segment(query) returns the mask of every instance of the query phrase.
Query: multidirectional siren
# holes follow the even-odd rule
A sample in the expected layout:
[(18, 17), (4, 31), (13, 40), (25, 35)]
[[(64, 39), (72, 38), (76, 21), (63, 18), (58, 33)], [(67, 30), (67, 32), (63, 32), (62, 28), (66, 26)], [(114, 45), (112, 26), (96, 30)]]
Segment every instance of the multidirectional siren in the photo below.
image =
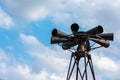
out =
[(63, 32), (56, 29), (53, 29), (52, 31), (51, 44), (61, 43), (69, 41), (68, 40), (69, 36)]
[(94, 38), (90, 38), (88, 39), (93, 41), (106, 48), (109, 47), (109, 41), (107, 40)]
[(76, 43), (71, 41), (67, 41), (69, 42), (66, 42), (62, 44), (62, 48), (65, 50), (69, 49), (74, 46), (76, 45)]
[(71, 26), (71, 30), (74, 35), (78, 33), (79, 27), (79, 25), (75, 23), (74, 22)]
[[(65, 50), (69, 49), (74, 46), (78, 44), (71, 38), (73, 37), (70, 37), (68, 42), (64, 42), (62, 45), (62, 48)], [(74, 36), (75, 35), (77, 34), (79, 29), (79, 25), (75, 23), (74, 22), (71, 26), (71, 30)]]
[(52, 35), (51, 40), (51, 44), (61, 43), (66, 42), (69, 40), (65, 38), (53, 37)]
[(106, 33), (104, 34), (98, 34), (98, 36), (106, 40), (108, 40), (113, 41), (114, 37), (113, 39), (113, 33)]
[(77, 23), (73, 23), (71, 26), (71, 30), (73, 34), (71, 35), (69, 35), (63, 32), (56, 29), (53, 29), (52, 31), (51, 44), (57, 44), (61, 43), (62, 44), (62, 48), (65, 50), (70, 49), (70, 48), (76, 46), (77, 44), (78, 46), (80, 42), (87, 42), (91, 40), (92, 41), (93, 41), (98, 44), (106, 48), (109, 47), (110, 44), (109, 41), (113, 41), (114, 40), (113, 33), (103, 33), (103, 27), (100, 25), (99, 25), (96, 27), (89, 30), (85, 32), (78, 31), (79, 29), (79, 25)]
[(56, 29), (53, 29), (52, 32), (52, 36), (58, 37), (61, 38), (68, 38), (69, 36), (63, 32)]
[(103, 29), (101, 25), (98, 25), (98, 26), (94, 28), (87, 31), (86, 33), (91, 35), (95, 35), (98, 34), (103, 33)]

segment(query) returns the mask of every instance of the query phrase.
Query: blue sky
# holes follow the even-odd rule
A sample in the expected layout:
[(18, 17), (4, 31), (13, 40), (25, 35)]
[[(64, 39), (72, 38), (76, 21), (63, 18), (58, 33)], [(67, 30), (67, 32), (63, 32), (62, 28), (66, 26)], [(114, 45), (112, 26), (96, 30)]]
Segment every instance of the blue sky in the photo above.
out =
[(0, 0), (0, 78), (3, 80), (65, 80), (66, 75), (68, 66), (69, 58), (71, 53), (67, 51), (62, 50), (62, 48), (57, 45), (51, 45), (50, 42), (51, 33), (52, 29), (56, 28), (69, 34), (71, 34), (70, 27), (71, 23), (78, 23), (80, 26), (80, 30), (88, 30), (98, 25), (102, 25), (104, 29), (104, 32), (110, 32), (114, 33), (114, 41), (109, 43), (111, 43), (109, 48), (102, 48), (91, 52), (96, 73), (96, 76), (97, 80), (120, 80), (120, 75), (119, 77), (120, 71), (120, 35), (119, 37), (120, 31), (120, 9), (119, 11), (120, 5), (120, 1), (118, 0), (64, 0), (10, 0)]

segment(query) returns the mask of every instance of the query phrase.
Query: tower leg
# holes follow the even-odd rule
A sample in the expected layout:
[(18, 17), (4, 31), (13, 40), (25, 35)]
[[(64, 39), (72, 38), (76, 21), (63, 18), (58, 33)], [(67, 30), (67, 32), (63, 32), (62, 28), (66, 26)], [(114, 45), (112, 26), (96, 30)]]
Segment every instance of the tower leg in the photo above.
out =
[(87, 58), (86, 60), (87, 56), (85, 52), (84, 60), (85, 72), (85, 79), (87, 80)]
[(91, 55), (89, 55), (88, 60), (91, 71), (93, 78), (93, 80), (96, 80), (95, 77), (93, 64), (91, 57)]
[[(71, 55), (70, 64), (69, 64), (69, 69), (68, 69), (67, 77), (66, 80), (70, 80), (71, 77), (76, 63), (76, 60), (74, 60), (74, 62), (72, 68), (71, 68), (72, 58), (75, 57), (73, 54)], [(74, 59), (75, 59), (75, 58)]]
[[(76, 80), (80, 80), (78, 79), (83, 80), (89, 80), (87, 73), (87, 68), (89, 65), (91, 73), (93, 78), (93, 80), (96, 80), (95, 77), (93, 66), (92, 59), (91, 60), (91, 55), (87, 53), (84, 53), (84, 57), (83, 54), (82, 57), (79, 57), (81, 56), (77, 57), (75, 54), (74, 56), (74, 52), (71, 56), (71, 57), (68, 70), (67, 76), (66, 80), (70, 80), (71, 77), (74, 69), (76, 65)], [(79, 62), (81, 58), (82, 58), (84, 58), (84, 69), (83, 73), (81, 72), (79, 66)], [(74, 60), (74, 62), (72, 65), (72, 60)], [(72, 59), (73, 58), (75, 59)]]
[(71, 55), (69, 66), (67, 76), (66, 80), (68, 80), (69, 75), (71, 66), (72, 60), (73, 55)]

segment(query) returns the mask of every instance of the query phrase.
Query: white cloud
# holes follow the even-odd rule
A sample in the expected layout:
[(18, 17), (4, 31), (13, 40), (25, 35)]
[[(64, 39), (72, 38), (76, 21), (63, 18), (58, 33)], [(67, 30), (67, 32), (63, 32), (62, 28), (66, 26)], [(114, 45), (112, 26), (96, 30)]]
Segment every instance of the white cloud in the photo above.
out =
[[(37, 59), (37, 60), (42, 62), (42, 64), (48, 65), (43, 67), (49, 68), (49, 70), (54, 70), (51, 72), (59, 73), (60, 76), (61, 74), (62, 73), (62, 75), (65, 74), (66, 68), (67, 70), (67, 64), (68, 60), (65, 58), (67, 58), (67, 54), (65, 54), (65, 52), (60, 49), (57, 49), (57, 48), (53, 50), (54, 49), (49, 49), (51, 48), (47, 47), (40, 43), (36, 37), (31, 35), (20, 34), (20, 37), (21, 41), (26, 49), (28, 54), (32, 56)], [(40, 62), (39, 64), (41, 64)], [(63, 74), (62, 72), (64, 72)]]
[(119, 60), (115, 60), (106, 56), (102, 55), (104, 54), (101, 54), (97, 53), (99, 54), (93, 53), (95, 54), (92, 54), (94, 66), (96, 67), (94, 68), (98, 70), (97, 71), (100, 73), (98, 74), (97, 72), (97, 77), (98, 75), (102, 77), (100, 78), (104, 78), (105, 77), (110, 79), (111, 80), (116, 79), (116, 80), (120, 79), (120, 77), (117, 75), (119, 75), (120, 65), (119, 66), (120, 61)]
[[(12, 72), (15, 72), (12, 74), (16, 73), (18, 73), (17, 76), (19, 77), (16, 77), (16, 80), (22, 80), (20, 79), (25, 80), (35, 80), (33, 79), (37, 80), (41, 80), (39, 79), (43, 80), (47, 80), (48, 76), (49, 77), (47, 72), (45, 71), (44, 70), (38, 73), (36, 73), (32, 72), (30, 68), (29, 67), (29, 66), (16, 65), (18, 66), (14, 67), (15, 69), (14, 68)], [(14, 75), (12, 75), (12, 76), (13, 76)], [(11, 78), (11, 80), (12, 80), (12, 79)]]
[(5, 53), (1, 48), (0, 50), (0, 62), (2, 60), (9, 61), (9, 57), (5, 55)]
[(16, 15), (21, 18), (26, 19), (30, 21), (34, 21), (47, 19), (47, 17), (51, 19), (54, 23), (66, 25), (67, 26), (74, 22), (78, 22), (81, 25), (85, 27), (92, 27), (96, 26), (100, 24), (104, 26), (104, 29), (108, 31), (111, 31), (116, 32), (112, 30), (114, 26), (115, 30), (119, 29), (120, 23), (119, 24), (120, 18), (120, 12), (119, 8), (120, 6), (120, 2), (119, 0), (113, 1), (115, 0), (105, 0), (107, 1), (101, 0), (66, 0), (67, 1), (61, 0), (43, 0), (45, 1), (41, 0), (22, 0), (18, 1), (14, 0), (1, 0), (0, 2), (7, 7), (10, 11), (11, 12), (15, 15)]
[[(107, 57), (102, 56), (100, 57), (98, 57), (98, 56), (94, 58), (98, 59), (96, 63), (96, 66), (101, 70), (107, 72), (113, 72), (116, 71), (114, 72), (118, 71), (118, 67), (116, 63), (114, 61)], [(95, 59), (95, 61), (96, 61), (96, 60)]]
[[(12, 13), (18, 16), (24, 18), (22, 19), (26, 19), (30, 21), (32, 20), (33, 21), (45, 19), (48, 15), (50, 15), (51, 12), (50, 9), (52, 10), (56, 9), (59, 5), (58, 2), (60, 1), (53, 0), (49, 1), (45, 0), (45, 1), (40, 0), (36, 0), (32, 1), (33, 0), (28, 0), (24, 1), (24, 0), (19, 1), (11, 0), (2, 0), (1, 2), (8, 8), (9, 8)], [(52, 5), (56, 5), (57, 6), (52, 6)], [(15, 4), (13, 4), (14, 1)]]
[[(43, 71), (36, 73), (32, 72), (32, 71), (29, 67), (28, 65), (18, 64), (13, 65), (9, 65), (9, 63), (4, 63), (5, 65), (2, 64), (0, 69), (3, 70), (1, 71), (0, 70), (1, 78), (4, 80), (4, 79), (7, 80), (35, 80), (33, 79), (37, 80), (41, 80), (39, 79), (43, 80), (47, 80), (48, 76), (49, 77), (47, 72), (43, 70)], [(4, 69), (4, 72), (2, 72), (3, 71)]]
[(65, 77), (61, 77), (54, 74), (50, 76), (52, 80), (65, 80)]
[[(67, 1), (61, 0), (41, 0), (19, 0), (21, 1), (15, 0), (1, 0), (0, 2), (6, 7), (7, 7), (9, 11), (15, 15), (16, 15), (21, 18), (31, 21), (35, 21), (48, 19), (48, 18), (55, 23), (58, 24), (66, 26), (70, 26), (73, 22), (77, 22), (78, 23), (83, 27), (94, 27), (98, 25), (102, 25), (104, 29), (105, 32), (111, 32), (115, 33), (115, 39), (118, 43), (120, 39), (119, 37), (120, 27), (119, 29), (120, 23), (119, 24), (120, 18), (120, 12), (119, 8), (120, 6), (120, 2), (119, 0), (113, 1), (115, 0), (105, 0), (107, 1), (101, 0), (66, 0)], [(6, 22), (3, 24), (8, 23), (9, 25), (11, 24), (11, 20), (9, 18), (8, 22)], [(1, 22), (4, 20), (0, 21)], [(8, 26), (7, 28), (9, 28)], [(113, 29), (114, 27), (114, 31)]]
[(14, 23), (11, 17), (1, 9), (1, 6), (0, 9), (0, 27), (2, 28), (9, 29), (14, 26)]
[[(47, 79), (52, 80), (54, 80), (59, 79), (57, 80), (64, 79), (59, 76), (61, 75), (58, 76), (53, 73), (51, 73), (47, 71), (44, 69), (40, 70), (42, 71), (37, 72), (33, 72), (32, 68), (26, 64), (23, 64), (18, 62), (14, 59), (13, 58), (15, 57), (10, 57), (6, 54), (4, 50), (0, 49), (0, 78), (3, 80), (49, 80)], [(9, 58), (9, 62), (8, 60)], [(13, 60), (15, 61), (12, 61)], [(14, 63), (15, 62), (17, 63)]]
[(41, 45), (37, 39), (38, 38), (36, 38), (33, 36), (27, 36), (23, 34), (20, 34), (20, 38), (23, 44), (27, 44), (28, 47), (33, 47), (34, 48), (36, 46), (40, 46), (38, 45), (44, 46), (42, 45)]
[[(27, 12), (25, 11), (26, 16), (24, 16), (30, 20), (36, 21), (40, 19), (42, 20), (45, 19), (48, 16), (48, 10), (45, 8), (44, 7), (35, 7), (35, 8), (31, 9), (31, 11), (27, 11)], [(32, 12), (31, 12), (32, 11)]]

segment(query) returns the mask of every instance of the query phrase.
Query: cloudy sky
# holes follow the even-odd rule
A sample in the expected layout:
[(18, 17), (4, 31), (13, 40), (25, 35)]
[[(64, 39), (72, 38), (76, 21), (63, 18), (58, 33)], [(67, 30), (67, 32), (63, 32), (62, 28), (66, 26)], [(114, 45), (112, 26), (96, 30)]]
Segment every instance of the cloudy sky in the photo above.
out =
[(120, 71), (120, 21), (120, 0), (0, 0), (0, 79), (5, 80), (65, 80), (66, 75), (68, 66), (69, 59), (71, 54), (69, 51), (66, 51), (62, 50), (62, 48), (57, 45), (51, 45), (50, 42), (50, 38), (52, 29), (56, 28), (67, 33), (67, 34), (71, 34), (70, 27), (71, 23), (77, 23), (80, 25), (80, 29), (83, 30), (88, 30), (98, 25), (102, 25), (104, 29), (104, 32), (113, 32), (114, 34), (114, 41), (109, 43), (111, 43), (109, 48), (103, 48), (90, 52), (92, 54), (95, 71), (96, 77), (97, 80), (120, 80), (120, 75), (119, 77)]

